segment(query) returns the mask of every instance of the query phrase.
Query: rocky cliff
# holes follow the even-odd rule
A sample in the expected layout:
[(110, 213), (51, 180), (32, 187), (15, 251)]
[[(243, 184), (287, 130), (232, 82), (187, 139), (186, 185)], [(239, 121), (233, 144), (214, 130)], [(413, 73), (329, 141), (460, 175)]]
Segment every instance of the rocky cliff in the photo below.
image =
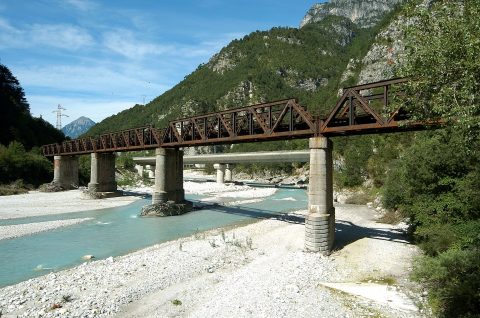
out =
[(303, 27), (311, 23), (319, 22), (332, 15), (339, 16), (347, 18), (362, 28), (374, 27), (384, 16), (386, 14), (393, 10), (393, 9), (404, 0), (330, 0), (329, 2), (313, 5), (301, 22), (300, 27)]

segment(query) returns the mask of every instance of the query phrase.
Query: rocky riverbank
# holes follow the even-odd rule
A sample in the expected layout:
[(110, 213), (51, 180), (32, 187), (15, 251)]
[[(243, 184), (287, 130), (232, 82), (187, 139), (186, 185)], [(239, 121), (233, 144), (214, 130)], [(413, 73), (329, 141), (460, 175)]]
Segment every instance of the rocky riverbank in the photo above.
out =
[[(374, 211), (364, 206), (340, 205), (337, 209), (337, 249), (329, 256), (305, 252), (303, 248), (304, 232), (304, 211), (289, 214), (279, 219), (271, 219), (228, 230), (219, 229), (164, 243), (120, 257), (96, 261), (87, 261), (79, 266), (0, 289), (0, 306), (4, 317), (97, 317), (110, 316), (131, 317), (357, 317), (375, 316), (396, 317), (418, 317), (422, 315), (413, 304), (420, 299), (420, 293), (411, 288), (407, 280), (411, 258), (419, 252), (406, 241), (401, 229), (388, 225), (380, 225), (373, 220)], [(365, 284), (380, 286), (393, 292), (385, 302), (342, 292), (339, 283), (353, 283), (366, 290)]]

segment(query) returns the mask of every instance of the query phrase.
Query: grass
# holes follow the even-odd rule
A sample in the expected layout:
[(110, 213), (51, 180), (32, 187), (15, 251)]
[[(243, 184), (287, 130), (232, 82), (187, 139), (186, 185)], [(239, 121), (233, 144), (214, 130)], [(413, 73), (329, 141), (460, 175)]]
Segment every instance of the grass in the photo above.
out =
[(385, 285), (392, 286), (396, 284), (397, 284), (397, 279), (391, 276), (386, 276), (384, 277), (369, 277), (365, 278), (360, 282), (367, 283), (372, 283)]
[(387, 210), (385, 214), (378, 219), (377, 222), (386, 224), (390, 224), (394, 225), (400, 223), (404, 218), (404, 217), (399, 211)]
[(363, 192), (356, 192), (346, 199), (345, 202), (347, 204), (366, 205), (367, 203), (372, 201), (372, 197), (368, 194)]
[(11, 195), (27, 193), (29, 190), (33, 190), (35, 188), (31, 185), (23, 183), (25, 182), (21, 179), (19, 179), (9, 184), (0, 184), (0, 196), (5, 195)]
[(180, 300), (176, 299), (175, 299), (171, 301), (172, 304), (176, 306), (178, 306), (182, 305), (182, 302)]

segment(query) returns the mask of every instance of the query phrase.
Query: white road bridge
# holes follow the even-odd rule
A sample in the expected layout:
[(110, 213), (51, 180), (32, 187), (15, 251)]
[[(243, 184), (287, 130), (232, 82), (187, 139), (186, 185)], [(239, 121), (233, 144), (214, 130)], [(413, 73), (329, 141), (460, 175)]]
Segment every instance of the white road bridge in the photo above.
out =
[[(188, 155), (183, 157), (183, 164), (214, 164), (214, 167), (217, 171), (217, 182), (222, 183), (226, 181), (232, 181), (232, 169), (235, 164), (244, 163), (275, 163), (298, 162), (309, 162), (310, 158), (310, 150), (298, 150), (296, 151), (269, 151), (261, 152), (239, 153), (204, 154), (202, 155)], [(147, 169), (153, 173), (156, 157), (134, 157), (133, 159), (140, 174), (143, 173), (144, 167), (148, 166)]]

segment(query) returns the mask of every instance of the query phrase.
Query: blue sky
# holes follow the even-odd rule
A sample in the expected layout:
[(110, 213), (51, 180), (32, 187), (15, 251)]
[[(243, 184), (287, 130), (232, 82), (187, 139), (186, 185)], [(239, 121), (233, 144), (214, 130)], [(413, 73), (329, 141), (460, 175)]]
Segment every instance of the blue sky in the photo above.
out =
[(52, 112), (59, 103), (66, 108), (70, 118), (63, 118), (63, 125), (83, 115), (97, 122), (137, 103), (148, 102), (172, 87), (232, 40), (257, 30), (267, 30), (275, 26), (297, 27), (308, 9), (318, 1), (296, 0), (233, 0), (168, 1), (88, 0), (0, 0), (0, 62), (10, 68), (24, 88), (33, 116), (41, 116), (55, 125), (56, 116)]

